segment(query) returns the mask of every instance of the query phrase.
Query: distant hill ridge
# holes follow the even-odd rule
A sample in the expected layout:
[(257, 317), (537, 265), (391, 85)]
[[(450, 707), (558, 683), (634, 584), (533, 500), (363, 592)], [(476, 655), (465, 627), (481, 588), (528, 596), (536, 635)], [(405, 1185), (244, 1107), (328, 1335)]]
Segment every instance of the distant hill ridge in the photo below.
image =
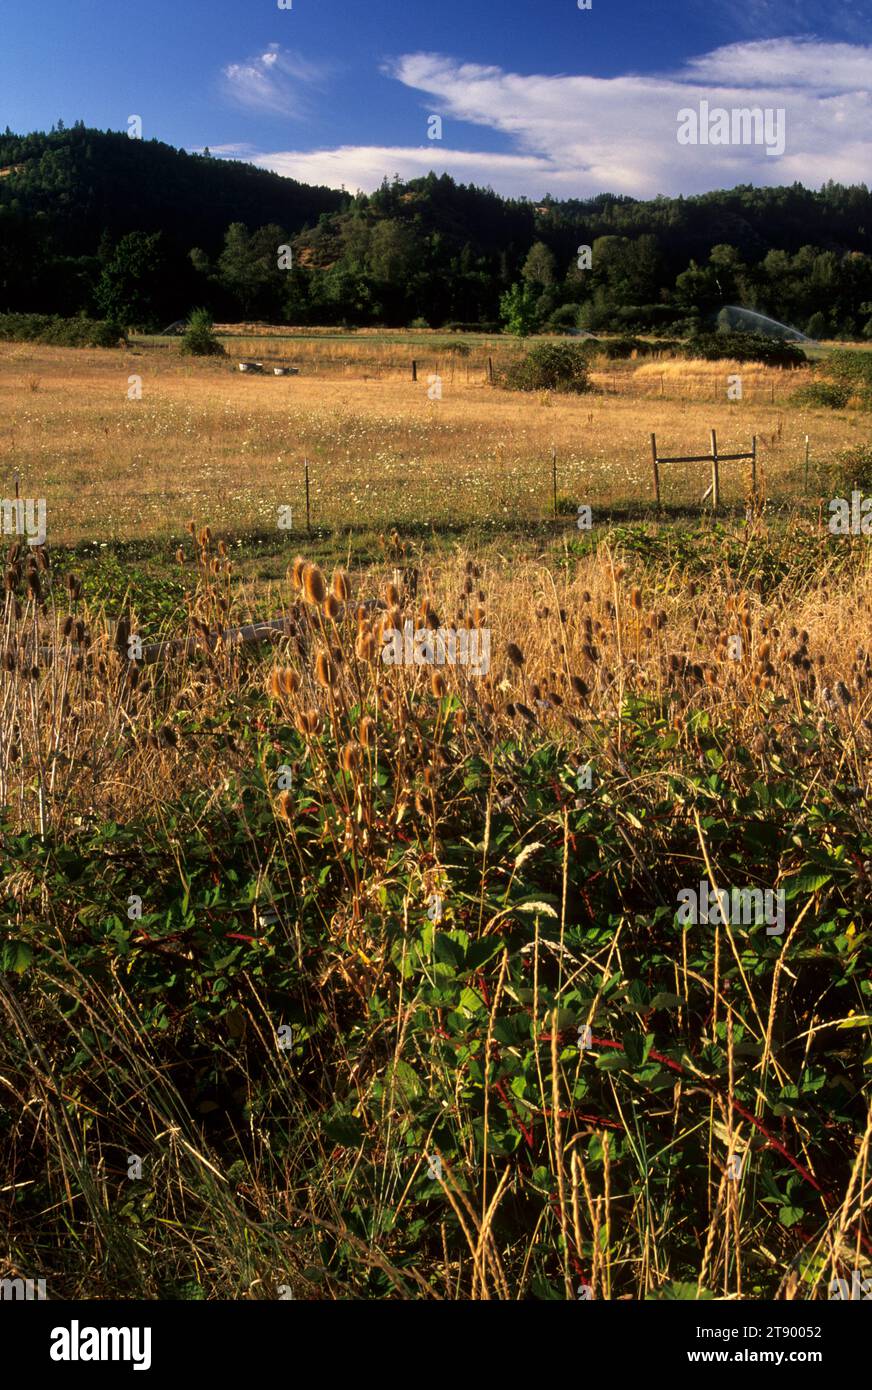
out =
[[(130, 326), (159, 327), (202, 304), (218, 318), (325, 324), (494, 324), (508, 290), (521, 287), (521, 317), (566, 330), (682, 332), (709, 321), (724, 304), (737, 304), (794, 325), (814, 337), (859, 335), (872, 327), (872, 195), (866, 185), (758, 188), (746, 185), (690, 197), (639, 199), (607, 193), (584, 199), (510, 198), (433, 173), (407, 182), (386, 180), (368, 196), (304, 184), (242, 162), (186, 153), (158, 140), (130, 139), (126, 132), (97, 131), (78, 124), (44, 133), (0, 135), (0, 312), (91, 314)], [(293, 266), (277, 267), (277, 246), (286, 240), (293, 248)], [(589, 267), (578, 254), (582, 246), (597, 248)]]
[(294, 232), (343, 206), (344, 196), (335, 190), (306, 185), (245, 163), (189, 154), (157, 140), (132, 140), (126, 133), (98, 131), (79, 125), (56, 132), (0, 136), (0, 170), (4, 172), (0, 211), (15, 211), (27, 217), (43, 216), (63, 239), (67, 254), (92, 253), (104, 231), (115, 238), (134, 230), (149, 232), (162, 231), (171, 239), (217, 251), (227, 224), (237, 220), (254, 227), (273, 221)]

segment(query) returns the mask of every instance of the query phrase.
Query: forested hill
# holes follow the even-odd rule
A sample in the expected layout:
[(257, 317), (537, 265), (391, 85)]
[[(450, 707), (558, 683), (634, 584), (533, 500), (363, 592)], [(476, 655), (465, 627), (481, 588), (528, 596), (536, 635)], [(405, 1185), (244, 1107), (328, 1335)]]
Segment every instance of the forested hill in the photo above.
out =
[[(606, 194), (587, 200), (513, 200), (433, 174), (406, 183), (386, 181), (374, 194), (355, 196), (295, 182), (239, 162), (186, 154), (162, 143), (77, 126), (44, 134), (0, 136), (0, 311), (98, 314), (132, 327), (155, 328), (201, 304), (221, 318), (255, 318), (289, 323), (493, 324), (506, 319), (506, 295), (514, 295), (513, 317), (532, 326), (663, 332), (686, 331), (728, 303), (756, 309), (820, 337), (872, 335), (872, 195), (865, 186), (738, 188), (687, 198), (634, 199)], [(286, 240), (293, 247), (293, 267), (278, 268), (276, 249)], [(593, 249), (589, 268), (578, 259), (581, 245)]]
[(69, 129), (16, 137), (7, 130), (0, 138), (0, 171), (13, 170), (0, 177), (0, 212), (43, 221), (62, 242), (67, 254), (93, 254), (104, 232), (115, 239), (131, 231), (164, 232), (168, 238), (218, 252), (228, 223), (239, 221), (254, 227), (275, 221), (293, 232), (342, 206), (343, 194), (325, 187), (312, 187), (241, 162), (191, 155), (156, 140), (130, 139), (127, 134), (89, 129), (80, 124)]

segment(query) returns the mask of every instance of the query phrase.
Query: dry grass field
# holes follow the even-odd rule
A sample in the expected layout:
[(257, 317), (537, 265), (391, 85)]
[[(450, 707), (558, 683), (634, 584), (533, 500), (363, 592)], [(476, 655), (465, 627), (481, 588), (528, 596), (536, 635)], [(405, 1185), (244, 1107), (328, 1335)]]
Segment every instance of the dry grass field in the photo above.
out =
[[(0, 1278), (45, 1277), (50, 1297), (178, 1299), (825, 1299), (872, 1277), (872, 820), (872, 567), (867, 536), (832, 536), (818, 514), (815, 467), (868, 440), (868, 413), (796, 409), (785, 398), (808, 374), (735, 367), (749, 388), (742, 402), (725, 401), (729, 364), (599, 364), (586, 396), (512, 394), (486, 384), (481, 360), (424, 363), (416, 384), (370, 335), (357, 363), (306, 355), (299, 378), (243, 377), (227, 362), (187, 361), (163, 346), (120, 353), (0, 346), (2, 488), (48, 499), (48, 547), (8, 546), (0, 640), (0, 1165), (8, 1198), (0, 1241)], [(722, 519), (700, 507), (705, 465), (666, 473), (663, 496), (687, 508), (652, 516), (649, 432), (667, 452), (705, 452), (712, 426), (725, 450), (759, 437), (762, 499), (746, 511), (748, 477), (724, 465)], [(490, 667), (381, 660), (386, 631), (488, 638)], [(677, 904), (703, 888), (759, 895), (760, 910), (682, 919)], [(276, 532), (272, 571), (245, 570), (245, 536)], [(268, 642), (235, 640), (252, 614), (283, 620)], [(310, 459), (313, 537), (303, 537), (302, 459)], [(556, 447), (561, 518), (551, 525), (551, 447)], [(296, 535), (276, 531), (280, 505), (294, 506)], [(427, 370), (440, 366), (442, 400), (427, 399)], [(574, 509), (591, 504), (594, 529), (578, 532)], [(802, 488), (805, 434), (814, 462), (807, 496)], [(128, 400), (128, 377), (141, 377), (142, 399)], [(359, 557), (347, 532), (371, 533)]]
[[(663, 453), (705, 453), (714, 426), (723, 450), (744, 451), (757, 433), (763, 483), (771, 500), (795, 499), (802, 489), (805, 434), (810, 435), (813, 464), (866, 437), (869, 423), (860, 413), (791, 409), (785, 398), (808, 374), (723, 363), (624, 363), (592, 372), (597, 392), (581, 397), (508, 393), (486, 385), (486, 357), (430, 356), (421, 348), (418, 383), (410, 381), (408, 345), (372, 348), (365, 335), (360, 346), (342, 344), (342, 368), (330, 366), (331, 344), (311, 343), (276, 358), (300, 363), (300, 377), (245, 376), (234, 370), (236, 357), (220, 363), (179, 358), (175, 349), (146, 348), (122, 353), (0, 344), (0, 472), (7, 491), (17, 468), (24, 496), (45, 496), (53, 543), (180, 536), (189, 514), (205, 517), (224, 534), (275, 529), (278, 506), (292, 506), (295, 530), (305, 522), (304, 457), (310, 461), (312, 525), (334, 529), (542, 519), (552, 512), (551, 451), (557, 448), (559, 493), (568, 506), (640, 508), (652, 500), (649, 433), (656, 431)], [(670, 468), (664, 484), (664, 501), (696, 505), (709, 479), (703, 466)], [(740, 503), (749, 486), (741, 465), (726, 465), (721, 489), (725, 505)], [(743, 401), (727, 401), (727, 374), (743, 375)], [(428, 376), (439, 372), (443, 398), (430, 400)], [(141, 377), (141, 400), (128, 400), (131, 376)]]

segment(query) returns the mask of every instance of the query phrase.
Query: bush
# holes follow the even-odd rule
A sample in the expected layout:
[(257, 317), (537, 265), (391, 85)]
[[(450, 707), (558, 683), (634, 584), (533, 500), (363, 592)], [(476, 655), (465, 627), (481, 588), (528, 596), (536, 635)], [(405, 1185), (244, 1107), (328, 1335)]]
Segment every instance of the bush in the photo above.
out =
[(800, 346), (761, 334), (731, 332), (699, 334), (689, 339), (684, 345), (683, 352), (684, 357), (709, 361), (726, 360), (736, 360), (742, 362), (759, 362), (766, 365), (792, 369), (807, 365), (806, 355)]
[(851, 393), (850, 388), (842, 384), (823, 381), (818, 381), (797, 390), (790, 397), (790, 404), (836, 409), (840, 409), (846, 406), (850, 398)]
[(577, 329), (578, 323), (579, 306), (575, 304), (563, 304), (551, 313), (546, 322), (546, 330), (555, 331), (570, 329)]
[(199, 309), (192, 312), (186, 331), (182, 339), (180, 350), (182, 355), (212, 356), (226, 356), (226, 350), (214, 334), (213, 329), (213, 319), (207, 310)]
[(651, 344), (644, 340), (634, 337), (621, 337), (603, 343), (602, 347), (609, 360), (625, 360), (631, 358), (634, 354), (640, 357), (649, 356), (656, 352), (662, 351), (661, 346)]
[(540, 344), (533, 348), (506, 369), (501, 378), (501, 384), (508, 389), (527, 391), (549, 389), (564, 392), (582, 393), (591, 389), (588, 377), (587, 355), (583, 346), (572, 344)]
[(854, 350), (834, 350), (820, 364), (819, 369), (827, 380), (816, 383), (809, 389), (816, 392), (818, 399), (808, 399), (810, 404), (832, 405), (836, 408), (849, 403), (852, 399), (863, 408), (872, 409), (872, 353)]
[(852, 491), (856, 489), (866, 493), (872, 493), (872, 446), (864, 443), (839, 452), (833, 460), (819, 469), (819, 477), (832, 496), (850, 497)]
[(65, 318), (55, 315), (13, 313), (0, 315), (0, 340), (40, 343), (74, 347), (95, 347), (114, 348), (127, 339), (119, 325), (108, 320), (93, 320), (83, 316)]
[(823, 363), (822, 369), (827, 376), (840, 383), (847, 385), (862, 394), (872, 396), (872, 353), (863, 350), (833, 350)]

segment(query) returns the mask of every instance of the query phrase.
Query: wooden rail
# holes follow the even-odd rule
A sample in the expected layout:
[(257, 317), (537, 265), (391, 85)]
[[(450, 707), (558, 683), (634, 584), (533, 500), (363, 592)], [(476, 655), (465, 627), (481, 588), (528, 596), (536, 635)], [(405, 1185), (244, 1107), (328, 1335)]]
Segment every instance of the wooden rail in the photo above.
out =
[(711, 449), (709, 454), (690, 456), (660, 456), (657, 451), (656, 433), (650, 435), (654, 478), (655, 498), (659, 509), (661, 505), (660, 465), (675, 463), (688, 463), (705, 462), (711, 464), (712, 474), (712, 482), (703, 499), (712, 493), (712, 512), (717, 512), (720, 500), (720, 464), (726, 462), (750, 460), (752, 465), (752, 494), (756, 499), (757, 485), (757, 435), (752, 436), (752, 448), (750, 452), (723, 454), (718, 451), (717, 436), (716, 429), (711, 429)]

